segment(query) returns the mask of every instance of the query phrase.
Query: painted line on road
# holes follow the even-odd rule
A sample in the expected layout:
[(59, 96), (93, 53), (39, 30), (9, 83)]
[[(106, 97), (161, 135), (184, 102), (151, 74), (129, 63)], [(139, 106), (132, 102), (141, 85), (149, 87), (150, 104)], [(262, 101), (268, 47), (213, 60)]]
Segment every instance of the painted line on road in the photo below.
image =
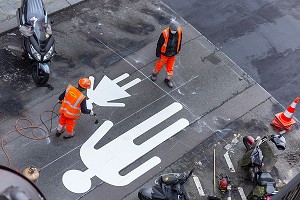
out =
[(235, 172), (235, 170), (230, 158), (229, 155), (228, 150), (224, 155), (226, 162), (229, 168), (230, 172)]
[(204, 191), (201, 185), (199, 178), (197, 176), (193, 175), (193, 179), (194, 181), (200, 196), (205, 196)]
[(242, 187), (238, 187), (238, 190), (242, 199), (243, 200), (247, 200), (247, 198)]
[(10, 45), (9, 44), (7, 48), (13, 50), (21, 51), (23, 50), (19, 47), (14, 46)]
[[(91, 35), (91, 36), (102, 44), (111, 51), (118, 56), (127, 63), (146, 78), (149, 80), (151, 80), (150, 77), (151, 76), (148, 76), (135, 66), (129, 61), (119, 53), (117, 52), (97, 37), (93, 35)], [(165, 90), (160, 86), (156, 83), (152, 81), (151, 82), (155, 85), (166, 94), (174, 100), (174, 101), (179, 102), (179, 100), (178, 100), (168, 92)], [(188, 107), (183, 104), (182, 104), (187, 111), (192, 115), (195, 116), (195, 115)], [(172, 90), (175, 90), (179, 88), (180, 87), (176, 87), (176, 88)], [(193, 78), (193, 79), (199, 76), (199, 75)]]

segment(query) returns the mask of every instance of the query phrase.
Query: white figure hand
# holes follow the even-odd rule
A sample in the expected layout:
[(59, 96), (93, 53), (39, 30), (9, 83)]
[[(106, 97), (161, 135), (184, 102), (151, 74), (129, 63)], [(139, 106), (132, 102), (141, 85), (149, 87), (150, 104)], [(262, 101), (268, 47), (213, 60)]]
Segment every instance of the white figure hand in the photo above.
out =
[(131, 96), (131, 95), (126, 92), (127, 89), (140, 82), (141, 80), (137, 78), (132, 81), (121, 87), (116, 84), (119, 82), (123, 80), (128, 77), (130, 75), (126, 73), (113, 80), (111, 80), (106, 76), (104, 76), (98, 85), (97, 85), (94, 90), (94, 77), (90, 75), (89, 79), (91, 80), (91, 88), (87, 90), (87, 97), (89, 98), (87, 101), (87, 106), (90, 110), (91, 109), (93, 108), (92, 103), (94, 103), (100, 106), (120, 107), (124, 107), (125, 105), (124, 103), (120, 103), (110, 102), (115, 100), (120, 99)]

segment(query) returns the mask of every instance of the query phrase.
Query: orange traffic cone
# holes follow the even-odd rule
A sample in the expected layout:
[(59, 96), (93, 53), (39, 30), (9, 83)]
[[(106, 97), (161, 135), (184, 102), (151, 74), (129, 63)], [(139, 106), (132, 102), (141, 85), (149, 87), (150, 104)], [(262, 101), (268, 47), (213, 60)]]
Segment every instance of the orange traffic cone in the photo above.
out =
[(283, 112), (282, 112), (275, 114), (275, 117), (272, 123), (271, 124), (275, 130), (279, 132), (284, 130), (285, 131), (287, 132), (291, 130), (292, 129), (292, 125), (296, 123), (297, 122), (293, 119), (293, 115), (296, 109), (296, 106), (300, 98), (298, 96), (287, 109)]

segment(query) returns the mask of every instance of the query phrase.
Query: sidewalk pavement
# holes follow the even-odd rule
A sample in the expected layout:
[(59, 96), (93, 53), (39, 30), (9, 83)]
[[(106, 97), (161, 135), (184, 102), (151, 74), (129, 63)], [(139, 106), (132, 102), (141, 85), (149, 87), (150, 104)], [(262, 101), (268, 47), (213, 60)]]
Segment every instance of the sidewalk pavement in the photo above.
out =
[[(21, 5), (21, 0), (0, 0), (0, 35), (10, 31), (10, 30), (16, 28), (17, 26), (16, 13), (17, 7), (18, 9)], [(43, 0), (44, 3), (48, 14), (51, 14), (58, 11), (78, 3), (82, 1), (83, 0)]]
[[(230, 143), (234, 136), (241, 140), (241, 136), (247, 133), (260, 134), (273, 131), (269, 124), (275, 113), (282, 111), (278, 104), (263, 88), (249, 77), (233, 62), (190, 25), (185, 24), (185, 40), (183, 44), (182, 52), (178, 57), (179, 66), (176, 72), (182, 75), (176, 84), (182, 85), (181, 90), (185, 95), (175, 91), (170, 95), (179, 100), (194, 113), (195, 123), (191, 124), (188, 131), (184, 131), (169, 141), (171, 147), (163, 156), (163, 163), (147, 173), (154, 178), (159, 171), (181, 171), (189, 169), (194, 165), (198, 165), (194, 172), (201, 180), (206, 194), (212, 194), (212, 174), (211, 149), (217, 144), (217, 152), (223, 152), (226, 145)], [(25, 143), (25, 138), (21, 138), (13, 143), (7, 145), (8, 152), (15, 152), (15, 162), (24, 166), (33, 161), (39, 166), (43, 166), (43, 173), (39, 181), (39, 186), (46, 196), (51, 196), (53, 200), (60, 195), (66, 195), (71, 199), (75, 199), (75, 194), (66, 193), (66, 189), (62, 185), (60, 174), (65, 171), (71, 166), (78, 169), (85, 168), (82, 163), (71, 158), (79, 155), (79, 146), (88, 139), (89, 135), (82, 134), (77, 136), (73, 141), (62, 148), (58, 147), (59, 141), (53, 141), (44, 149), (45, 141), (38, 141), (33, 145), (25, 144), (26, 148), (15, 151), (15, 147)], [(153, 180), (146, 181), (146, 177), (142, 177), (131, 186), (119, 188), (117, 192), (109, 191), (108, 184), (95, 188), (93, 192), (87, 194), (81, 199), (97, 199), (101, 193), (104, 200), (106, 195), (113, 195), (121, 197), (125, 200), (137, 199), (136, 195), (140, 185), (149, 186), (153, 184)], [(289, 145), (287, 150), (283, 153), (276, 151), (279, 160), (276, 164), (277, 172), (283, 180), (289, 180), (299, 169), (298, 163), (286, 162), (287, 152), (299, 152), (298, 138), (297, 134), (289, 134), (287, 140)], [(153, 68), (154, 57), (148, 56), (155, 48), (156, 40), (125, 58), (130, 63), (135, 63), (144, 74), (148, 74)], [(0, 34), (8, 31), (16, 26), (15, 12), (20, 3), (12, 0), (0, 0), (1, 21)], [(51, 105), (58, 98), (52, 93), (45, 94), (43, 103), (32, 101), (30, 105), (25, 105), (30, 109), (23, 114), (35, 121), (39, 119), (36, 113), (46, 105)], [(45, 0), (46, 9), (50, 14), (80, 1)], [(244, 148), (241, 142), (231, 148), (235, 152), (229, 152), (236, 169), (238, 169), (238, 153), (244, 152)], [(93, 127), (79, 126), (89, 124), (88, 118), (82, 118), (77, 127), (78, 132), (92, 132)], [(133, 108), (128, 105), (128, 110), (139, 110), (144, 107), (144, 101), (154, 98), (149, 91), (140, 103), (136, 103)], [(106, 114), (103, 110), (103, 116), (110, 116), (116, 120), (127, 117), (125, 111), (121, 113), (111, 113), (108, 109)], [(191, 178), (187, 188), (194, 188), (190, 195), (199, 200), (199, 195)], [(143, 88), (157, 89), (150, 80), (144, 78)], [(248, 187), (237, 172), (235, 182), (240, 184), (244, 187)], [(221, 154), (217, 162), (219, 171), (221, 166), (227, 166)], [(49, 166), (49, 160), (56, 160), (61, 154), (65, 154), (63, 162), (54, 162)], [(113, 65), (110, 69), (124, 69), (124, 61)], [(135, 56), (146, 58), (145, 62), (136, 62)], [(210, 144), (208, 149), (204, 149), (199, 142)], [(133, 187), (137, 188), (131, 194), (123, 198)], [(118, 128), (123, 126), (122, 121), (116, 129), (115, 133), (121, 133)], [(67, 156), (67, 152), (74, 147), (78, 148)], [(131, 75), (141, 78), (141, 74), (137, 72)], [(184, 137), (186, 141), (184, 145), (180, 139)], [(85, 69), (89, 75), (92, 68)], [(172, 151), (173, 147), (180, 149), (175, 152)], [(40, 160), (40, 155), (48, 156)], [(195, 74), (199, 77), (192, 80)], [(160, 149), (156, 152), (166, 152)], [(48, 175), (52, 176), (51, 182)], [(229, 170), (225, 167), (224, 172)], [(175, 158), (179, 160), (174, 163)], [(54, 88), (61, 88), (60, 85)], [(36, 151), (37, 147), (41, 151)], [(229, 128), (231, 132), (228, 134)]]

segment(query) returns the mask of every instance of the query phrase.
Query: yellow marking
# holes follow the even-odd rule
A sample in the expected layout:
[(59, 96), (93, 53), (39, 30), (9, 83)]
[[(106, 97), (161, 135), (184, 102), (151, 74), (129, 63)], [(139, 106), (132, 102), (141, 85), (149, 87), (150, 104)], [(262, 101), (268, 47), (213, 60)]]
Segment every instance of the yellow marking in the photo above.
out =
[(72, 96), (76, 98), (78, 97), (74, 94), (76, 93), (70, 92), (69, 92), (71, 96)]

